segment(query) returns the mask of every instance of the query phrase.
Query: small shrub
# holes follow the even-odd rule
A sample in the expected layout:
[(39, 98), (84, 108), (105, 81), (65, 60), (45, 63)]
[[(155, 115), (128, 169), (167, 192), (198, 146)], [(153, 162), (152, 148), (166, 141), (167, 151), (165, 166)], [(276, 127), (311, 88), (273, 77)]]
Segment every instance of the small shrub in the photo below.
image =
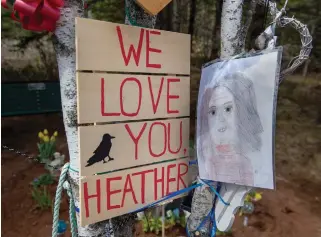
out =
[(33, 187), (37, 188), (41, 186), (44, 186), (49, 185), (54, 183), (54, 177), (50, 174), (44, 174), (40, 176), (39, 177), (34, 179), (32, 183)]
[(39, 206), (42, 210), (51, 208), (52, 204), (52, 201), (49, 193), (46, 186), (43, 186), (43, 189), (39, 188), (34, 186), (32, 192), (32, 198), (36, 201), (38, 208)]

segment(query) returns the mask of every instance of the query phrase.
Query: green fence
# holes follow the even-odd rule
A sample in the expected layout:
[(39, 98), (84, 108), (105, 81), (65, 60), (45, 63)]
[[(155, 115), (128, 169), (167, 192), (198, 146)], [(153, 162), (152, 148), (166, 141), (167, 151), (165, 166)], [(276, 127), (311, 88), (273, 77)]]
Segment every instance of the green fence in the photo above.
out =
[(33, 114), (37, 114), (55, 112), (61, 112), (61, 106), (60, 87), (59, 82), (46, 82), (34, 82), (32, 83), (28, 82), (2, 83), (1, 86), (1, 116), (12, 116)]

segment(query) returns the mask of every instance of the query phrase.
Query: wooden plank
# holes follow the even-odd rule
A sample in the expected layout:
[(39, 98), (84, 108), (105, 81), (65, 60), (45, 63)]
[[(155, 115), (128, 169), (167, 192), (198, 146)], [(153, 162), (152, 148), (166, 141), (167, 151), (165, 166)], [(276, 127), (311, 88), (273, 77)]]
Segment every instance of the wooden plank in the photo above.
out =
[[(188, 156), (189, 150), (189, 118), (184, 118), (180, 119), (160, 120), (130, 123), (123, 123), (103, 125), (79, 127), (80, 166), (80, 175), (84, 176), (142, 165)], [(108, 155), (115, 160), (110, 161)], [(104, 158), (107, 163), (102, 163)], [(96, 153), (93, 152), (97, 149)], [(111, 138), (111, 136), (116, 138)]]
[(151, 15), (157, 15), (165, 6), (169, 4), (172, 0), (136, 0), (137, 4), (141, 6), (145, 11)]
[[(89, 19), (76, 18), (76, 70), (83, 70), (114, 71), (137, 72), (146, 72), (190, 75), (190, 35), (186, 34), (170, 32), (131, 26)], [(133, 50), (130, 59), (128, 54), (130, 48)], [(126, 66), (126, 59), (129, 59), (128, 63)]]
[(131, 75), (120, 74), (94, 73), (77, 73), (78, 113), (78, 123), (86, 123), (103, 122), (150, 119), (189, 116), (190, 112), (190, 77)]
[(80, 224), (83, 226), (107, 219), (122, 215), (129, 212), (134, 211), (158, 200), (170, 193), (180, 190), (190, 185), (192, 181), (189, 174), (188, 158), (173, 161), (131, 169), (124, 170), (107, 174), (91, 176), (80, 179), (81, 182), (80, 187)]

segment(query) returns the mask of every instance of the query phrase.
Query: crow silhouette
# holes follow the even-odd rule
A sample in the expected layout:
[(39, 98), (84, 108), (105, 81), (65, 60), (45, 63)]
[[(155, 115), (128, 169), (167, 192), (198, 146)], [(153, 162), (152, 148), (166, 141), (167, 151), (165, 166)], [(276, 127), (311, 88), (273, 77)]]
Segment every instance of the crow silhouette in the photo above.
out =
[(99, 145), (93, 153), (95, 154), (87, 161), (87, 163), (86, 167), (90, 166), (98, 162), (103, 161), (103, 163), (106, 163), (105, 158), (109, 156), (109, 160), (107, 161), (111, 161), (115, 159), (113, 158), (111, 158), (109, 154), (111, 149), (112, 145), (111, 139), (116, 138), (108, 134), (104, 134), (102, 138), (102, 140)]

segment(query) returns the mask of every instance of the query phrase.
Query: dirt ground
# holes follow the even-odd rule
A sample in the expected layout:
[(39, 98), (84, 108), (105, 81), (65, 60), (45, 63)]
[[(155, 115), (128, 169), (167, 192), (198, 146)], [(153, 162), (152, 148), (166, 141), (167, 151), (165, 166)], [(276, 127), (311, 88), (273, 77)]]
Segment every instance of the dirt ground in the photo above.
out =
[[(243, 217), (237, 217), (232, 230), (232, 236), (239, 237), (298, 237), (302, 236), (315, 237), (321, 237), (321, 126), (318, 122), (318, 113), (321, 103), (321, 85), (316, 83), (299, 83), (294, 79), (283, 83), (280, 89), (278, 103), (276, 133), (276, 174), (277, 186), (275, 191), (262, 190), (264, 198), (255, 205), (255, 213), (249, 217), (249, 223), (247, 227), (243, 227)], [(2, 184), (1, 188), (2, 194), (2, 236), (9, 237), (25, 236), (36, 237), (42, 237), (51, 236), (52, 216), (52, 210), (42, 211), (36, 208), (36, 203), (32, 200), (30, 183), (35, 178), (46, 172), (41, 164), (36, 164), (13, 152), (2, 149), (1, 170)], [(68, 154), (61, 114), (40, 115), (2, 118), (2, 144), (25, 152), (36, 157), (37, 151), (36, 143), (38, 131), (46, 128), (51, 132), (55, 130), (59, 132), (57, 151)], [(65, 196), (61, 206), (60, 218), (68, 221), (68, 204)], [(173, 230), (165, 236), (182, 236), (179, 230)], [(136, 236), (154, 236), (149, 234), (145, 234), (137, 227)], [(54, 197), (55, 185), (50, 186), (51, 197)], [(191, 106), (195, 106), (195, 99)]]

